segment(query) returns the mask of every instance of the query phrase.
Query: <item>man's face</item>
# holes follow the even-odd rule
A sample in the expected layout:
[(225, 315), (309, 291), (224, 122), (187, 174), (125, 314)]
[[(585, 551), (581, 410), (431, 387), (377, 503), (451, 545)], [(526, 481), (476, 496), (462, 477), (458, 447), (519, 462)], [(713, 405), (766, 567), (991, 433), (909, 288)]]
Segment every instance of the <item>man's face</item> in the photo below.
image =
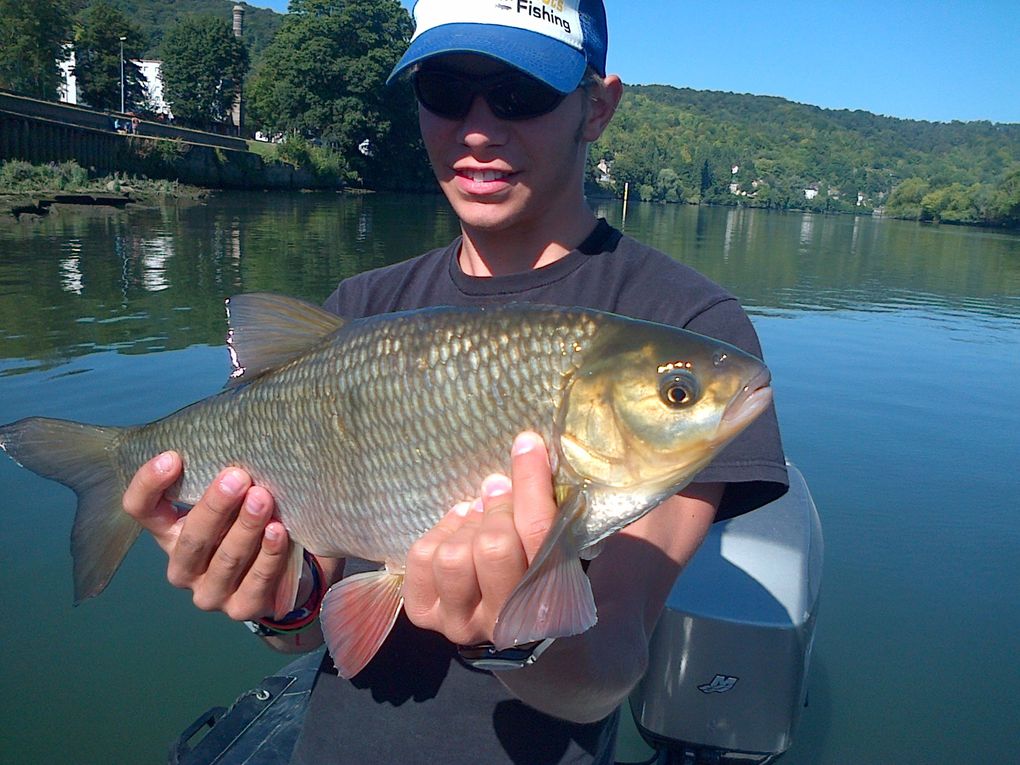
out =
[[(433, 168), (442, 189), (465, 228), (506, 233), (547, 233), (553, 239), (566, 216), (573, 215), (583, 200), (585, 93), (580, 89), (567, 96), (552, 112), (523, 121), (496, 118), (483, 97), (475, 97), (468, 114), (461, 119), (442, 118), (419, 105), (420, 128)], [(486, 57), (473, 55), (449, 55), (428, 65), (479, 78), (510, 71), (505, 65)]]

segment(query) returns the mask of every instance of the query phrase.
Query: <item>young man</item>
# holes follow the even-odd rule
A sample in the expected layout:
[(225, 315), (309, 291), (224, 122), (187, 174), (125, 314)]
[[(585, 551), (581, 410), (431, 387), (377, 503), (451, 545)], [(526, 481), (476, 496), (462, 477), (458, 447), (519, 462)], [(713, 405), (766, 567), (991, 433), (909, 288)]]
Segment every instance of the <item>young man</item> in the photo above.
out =
[[(687, 488), (612, 538), (587, 569), (599, 611), (599, 623), (586, 633), (544, 645), (539, 659), (525, 651), (495, 659), (511, 671), (480, 671), (460, 647), (490, 642), (496, 614), (541, 543), (555, 512), (548, 455), (539, 437), (524, 432), (512, 444), (512, 476), (490, 476), (479, 488), (479, 502), (454, 508), (411, 549), (406, 566), (405, 613), (375, 659), (349, 683), (323, 670), (316, 686), (294, 762), (603, 762), (611, 759), (616, 710), (646, 669), (648, 639), (678, 572), (697, 549), (713, 520), (753, 509), (785, 492), (786, 475), (774, 412), (767, 412)], [(623, 93), (619, 77), (605, 73), (606, 25), (602, 0), (483, 2), (421, 0), (415, 5), (416, 34), (390, 79), (409, 75), (418, 98), (421, 132), (439, 184), (460, 220), (462, 235), (447, 247), (343, 282), (325, 303), (333, 311), (353, 317), (441, 304), (473, 305), (514, 300), (587, 306), (693, 329), (761, 354), (751, 324), (733, 297), (695, 272), (619, 233), (594, 216), (582, 193), (587, 148), (608, 126)], [(260, 620), (269, 641), (281, 650), (307, 650), (322, 641), (311, 629), (296, 634), (266, 619), (288, 550), (287, 531), (273, 517), (273, 498), (239, 469), (226, 469), (191, 511), (180, 518), (163, 496), (182, 470), (179, 456), (167, 452), (141, 468), (124, 497), (124, 508), (150, 531), (169, 556), (168, 579), (193, 591), (195, 605), (243, 620)], [(354, 563), (321, 559), (321, 580), (327, 584), (356, 569)], [(298, 601), (316, 594), (306, 585)]]

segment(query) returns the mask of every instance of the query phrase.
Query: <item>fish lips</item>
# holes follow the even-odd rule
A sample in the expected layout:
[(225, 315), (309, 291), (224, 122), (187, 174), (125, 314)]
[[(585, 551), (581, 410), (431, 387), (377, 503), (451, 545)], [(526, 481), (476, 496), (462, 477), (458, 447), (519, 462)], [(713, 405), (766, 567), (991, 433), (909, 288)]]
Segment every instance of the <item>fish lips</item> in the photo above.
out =
[(750, 379), (747, 383), (728, 404), (720, 420), (720, 435), (727, 440), (745, 428), (769, 406), (772, 400), (771, 375), (768, 369), (764, 367)]

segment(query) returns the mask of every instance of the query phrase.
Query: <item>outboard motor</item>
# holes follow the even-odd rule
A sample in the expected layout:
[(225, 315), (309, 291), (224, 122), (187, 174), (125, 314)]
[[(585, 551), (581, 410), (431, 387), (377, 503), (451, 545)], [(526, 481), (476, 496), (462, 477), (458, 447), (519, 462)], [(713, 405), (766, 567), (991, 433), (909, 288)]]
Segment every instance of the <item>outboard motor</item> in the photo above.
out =
[(689, 764), (769, 763), (790, 747), (799, 712), (806, 703), (806, 681), (813, 640), (822, 567), (823, 549), (820, 520), (802, 474), (789, 464), (790, 490), (784, 497), (749, 514), (714, 524), (701, 548), (677, 580), (651, 640), (648, 671), (629, 699), (634, 722), (644, 742), (628, 737), (624, 720), (617, 755), (618, 762)]

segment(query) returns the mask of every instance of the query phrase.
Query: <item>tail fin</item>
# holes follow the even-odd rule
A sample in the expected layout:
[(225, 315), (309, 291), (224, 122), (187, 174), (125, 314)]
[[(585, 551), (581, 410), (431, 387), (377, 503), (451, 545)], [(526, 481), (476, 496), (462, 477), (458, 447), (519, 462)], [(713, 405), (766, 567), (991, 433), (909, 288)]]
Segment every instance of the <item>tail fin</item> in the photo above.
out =
[(44, 477), (55, 480), (74, 490), (79, 499), (71, 538), (75, 604), (100, 593), (106, 587), (142, 528), (122, 510), (122, 497), (127, 481), (121, 476), (114, 461), (117, 443), (122, 429), (87, 425), (68, 421), (43, 418), (28, 418), (0, 427), (0, 448), (21, 465)]

